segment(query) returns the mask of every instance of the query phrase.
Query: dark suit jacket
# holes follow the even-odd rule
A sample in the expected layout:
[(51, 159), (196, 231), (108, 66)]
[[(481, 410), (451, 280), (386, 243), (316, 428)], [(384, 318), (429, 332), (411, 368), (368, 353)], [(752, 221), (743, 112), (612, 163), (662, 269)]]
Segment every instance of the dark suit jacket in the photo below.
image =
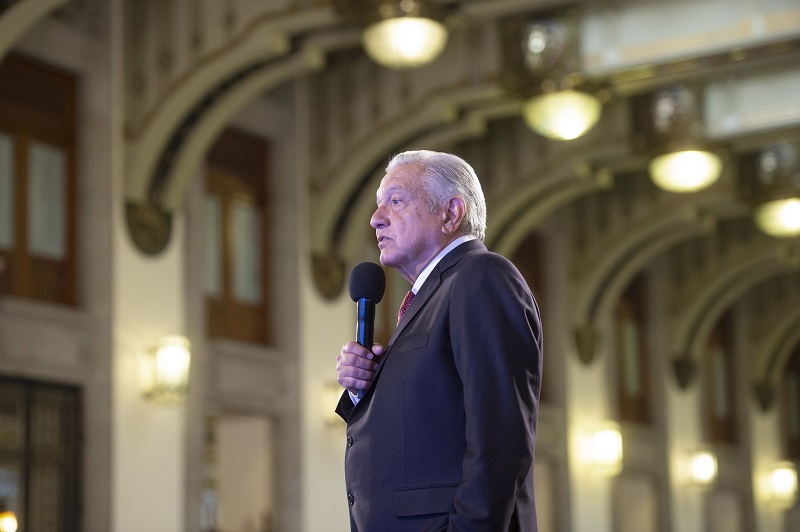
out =
[(390, 340), (373, 383), (355, 407), (345, 391), (336, 410), (347, 421), (346, 484), (352, 531), (373, 532), (433, 530), (498, 532), (508, 530), (537, 531), (533, 479), (533, 461), (542, 365), (542, 334), (538, 308), (522, 276), (508, 260), (487, 250), (478, 239), (459, 245), (441, 260), (419, 291)]

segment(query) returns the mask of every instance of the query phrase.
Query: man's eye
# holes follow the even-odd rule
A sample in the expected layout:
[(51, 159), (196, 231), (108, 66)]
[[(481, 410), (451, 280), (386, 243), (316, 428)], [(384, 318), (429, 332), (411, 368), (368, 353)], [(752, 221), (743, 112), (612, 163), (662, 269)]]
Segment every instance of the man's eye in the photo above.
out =
[(393, 198), (391, 201), (391, 202), (393, 205), (397, 205), (403, 202), (402, 201), (402, 200), (398, 198)]

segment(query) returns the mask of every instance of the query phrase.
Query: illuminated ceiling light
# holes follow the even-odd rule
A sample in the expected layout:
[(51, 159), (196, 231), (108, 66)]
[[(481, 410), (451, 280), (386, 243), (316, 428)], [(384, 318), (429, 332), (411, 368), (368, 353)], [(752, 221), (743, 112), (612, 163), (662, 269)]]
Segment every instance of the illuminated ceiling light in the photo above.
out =
[(598, 97), (586, 93), (573, 90), (563, 90), (530, 98), (524, 105), (523, 115), (527, 124), (538, 133), (549, 138), (560, 140), (572, 140), (588, 132), (599, 120), (602, 110), (602, 103)]
[(341, 15), (354, 21), (366, 29), (362, 33), (362, 45), (368, 56), (377, 63), (392, 69), (405, 70), (416, 68), (432, 62), (443, 52), (448, 40), (448, 32), (443, 22), (445, 10), (429, 0), (333, 0), (334, 6)]
[(708, 144), (703, 137), (703, 126), (701, 118), (701, 94), (697, 88), (676, 85), (664, 88), (653, 93), (632, 98), (634, 124), (632, 129), (635, 133), (634, 142), (652, 158), (648, 168), (651, 179), (658, 187), (670, 192), (686, 193), (698, 191), (709, 186), (718, 180), (723, 170), (723, 160), (718, 154), (708, 148)]
[(448, 33), (444, 25), (430, 18), (409, 16), (383, 20), (372, 24), (365, 29), (362, 40), (366, 53), (375, 61), (387, 67), (400, 70), (415, 68), (429, 63), (436, 59), (444, 49), (448, 38)]
[(649, 171), (651, 178), (656, 185), (667, 191), (683, 193), (698, 191), (711, 185), (718, 179), (722, 171), (722, 159), (714, 153), (702, 150), (686, 150), (662, 154), (653, 158), (649, 165)]
[(754, 222), (763, 232), (773, 237), (788, 238), (800, 236), (800, 146), (796, 143), (783, 141), (773, 144), (757, 152), (743, 155), (739, 160), (738, 176), (739, 184), (738, 190), (742, 198), (754, 206)]
[(769, 201), (758, 206), (755, 211), (754, 218), (758, 227), (768, 235), (783, 238), (800, 236), (800, 198), (796, 197)]
[(170, 335), (161, 338), (156, 346), (144, 353), (141, 361), (140, 374), (142, 393), (145, 398), (156, 404), (166, 406), (180, 405), (185, 401), (187, 391), (191, 357), (189, 340), (179, 335)]
[(524, 98), (522, 113), (526, 124), (538, 134), (554, 140), (571, 140), (582, 136), (595, 126), (601, 115), (604, 101), (599, 95), (608, 93), (592, 86), (584, 80), (580, 72), (578, 39), (579, 34), (576, 16), (572, 12), (556, 17), (541, 17), (527, 22), (516, 17), (510, 18), (502, 23), (504, 70), (502, 76), (503, 83), (510, 91)]

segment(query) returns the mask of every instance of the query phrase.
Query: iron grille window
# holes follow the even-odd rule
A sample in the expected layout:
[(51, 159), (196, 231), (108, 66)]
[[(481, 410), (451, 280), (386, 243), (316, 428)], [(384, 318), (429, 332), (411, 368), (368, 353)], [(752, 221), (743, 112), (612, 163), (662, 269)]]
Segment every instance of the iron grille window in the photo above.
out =
[(80, 464), (81, 454), (81, 392), (76, 388), (0, 377), (0, 505), (16, 514), (20, 532), (77, 532), (79, 528), (81, 500)]

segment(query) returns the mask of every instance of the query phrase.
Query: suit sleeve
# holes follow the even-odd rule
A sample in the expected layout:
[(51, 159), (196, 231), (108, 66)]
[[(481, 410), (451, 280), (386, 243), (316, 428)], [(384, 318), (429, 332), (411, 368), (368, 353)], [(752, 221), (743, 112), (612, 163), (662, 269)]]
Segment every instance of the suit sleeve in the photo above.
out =
[(348, 392), (345, 390), (341, 395), (338, 403), (335, 409), (335, 411), (345, 422), (349, 421), (351, 413), (355, 407), (354, 403), (350, 397)]
[(542, 364), (542, 334), (538, 309), (528, 287), (516, 268), (504, 258), (491, 254), (468, 262), (460, 269), (451, 295), (450, 324), (455, 363), (463, 385), (466, 420), (466, 450), (463, 460), (463, 476), (456, 494), (454, 511), (451, 515), (448, 530), (495, 531), (508, 529), (516, 498), (524, 483), (531, 482)]

